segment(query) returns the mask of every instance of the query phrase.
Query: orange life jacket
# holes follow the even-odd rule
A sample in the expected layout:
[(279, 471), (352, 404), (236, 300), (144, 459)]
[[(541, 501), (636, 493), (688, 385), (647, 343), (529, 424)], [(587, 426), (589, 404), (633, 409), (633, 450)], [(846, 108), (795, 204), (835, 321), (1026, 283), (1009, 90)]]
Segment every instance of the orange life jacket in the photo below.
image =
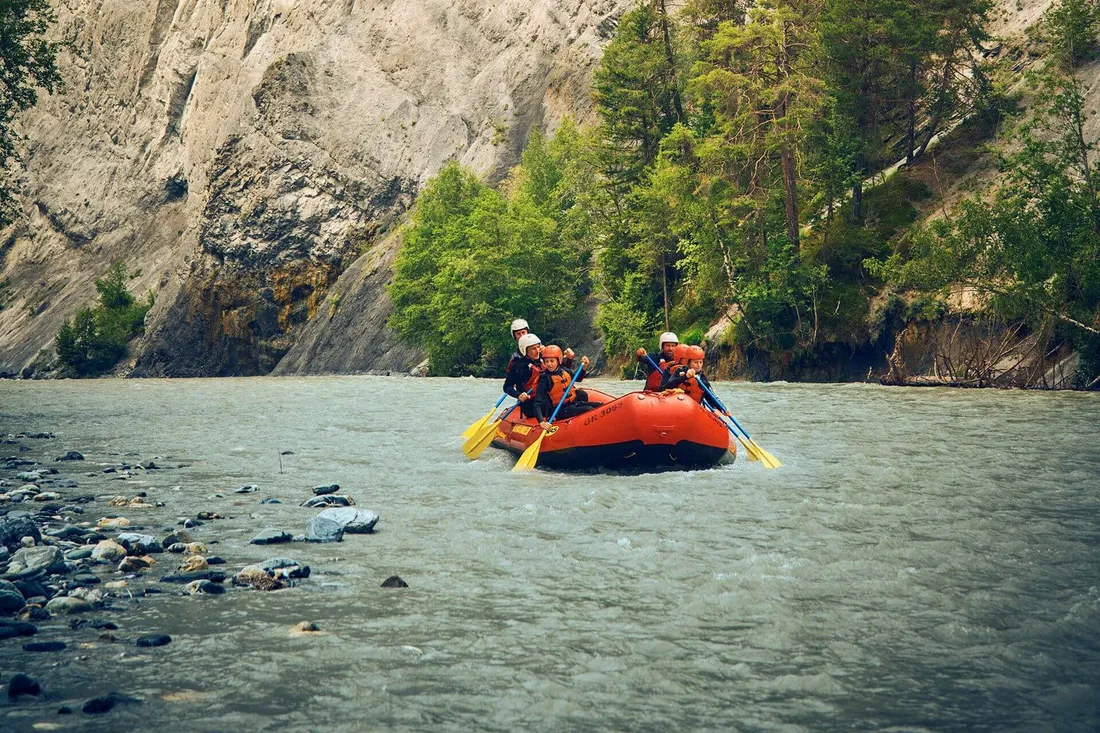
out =
[(698, 403), (702, 403), (705, 393), (702, 387), (697, 380), (694, 378), (685, 381), (678, 386), (692, 399)]
[[(564, 369), (560, 368), (556, 372), (548, 373), (551, 381), (551, 388), (549, 392), (549, 397), (552, 404), (556, 406), (562, 400), (566, 387), (572, 379), (572, 375)], [(576, 387), (570, 387), (569, 395), (564, 402), (568, 403), (576, 400)]]
[(658, 362), (658, 366), (650, 372), (645, 381), (644, 390), (653, 392), (660, 391), (660, 387), (664, 373), (671, 363), (669, 362)]

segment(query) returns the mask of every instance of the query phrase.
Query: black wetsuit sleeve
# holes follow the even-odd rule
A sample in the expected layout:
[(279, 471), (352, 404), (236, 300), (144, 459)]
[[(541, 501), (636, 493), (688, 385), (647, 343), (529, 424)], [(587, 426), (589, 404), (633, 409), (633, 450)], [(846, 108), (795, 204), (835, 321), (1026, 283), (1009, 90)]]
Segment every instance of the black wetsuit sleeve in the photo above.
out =
[(549, 394), (552, 384), (548, 373), (543, 373), (539, 377), (536, 387), (533, 404), (535, 416), (540, 423), (548, 419), (549, 415), (553, 410), (553, 405), (550, 404)]
[(688, 367), (682, 366), (673, 366), (663, 372), (660, 390), (673, 389), (677, 388), (687, 380), (685, 375)]
[(510, 361), (503, 388), (503, 392), (517, 399), (519, 395), (523, 390), (523, 386), (526, 381), (524, 366), (524, 362), (514, 359)]
[(561, 365), (564, 368), (572, 372), (574, 365), (575, 358), (566, 358), (562, 360)]

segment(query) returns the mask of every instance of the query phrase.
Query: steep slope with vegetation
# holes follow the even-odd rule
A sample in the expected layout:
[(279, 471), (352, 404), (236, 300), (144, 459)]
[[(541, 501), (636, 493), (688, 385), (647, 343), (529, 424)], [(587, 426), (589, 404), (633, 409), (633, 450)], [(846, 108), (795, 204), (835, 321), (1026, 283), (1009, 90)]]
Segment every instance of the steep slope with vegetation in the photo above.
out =
[[(425, 192), (396, 264), (394, 325), (405, 337), (428, 348), (437, 374), (490, 371), (509, 348), (503, 325), (512, 313), (547, 313), (547, 330), (586, 294), (595, 299), (608, 358), (618, 360), (668, 327), (693, 341), (706, 337), (723, 374), (768, 379), (857, 379), (876, 374), (887, 381), (1038, 386), (1090, 386), (1100, 371), (1100, 205), (1096, 190), (1094, 94), (1097, 4), (1089, 0), (994, 5), (986, 0), (759, 0), (691, 0), (676, 7), (654, 0), (624, 14), (593, 81), (600, 125), (579, 131), (568, 124), (519, 166), (502, 193), (489, 193), (456, 167)], [(527, 266), (557, 278), (554, 304), (526, 278)]]

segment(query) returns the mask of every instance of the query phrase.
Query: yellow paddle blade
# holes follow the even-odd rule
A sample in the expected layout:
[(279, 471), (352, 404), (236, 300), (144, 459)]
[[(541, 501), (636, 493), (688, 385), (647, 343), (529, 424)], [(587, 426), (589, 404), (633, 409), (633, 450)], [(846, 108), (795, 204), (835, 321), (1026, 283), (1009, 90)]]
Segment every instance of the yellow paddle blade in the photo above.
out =
[(759, 446), (754, 441), (750, 439), (750, 442), (759, 453), (765, 467), (772, 469), (778, 468), (783, 465), (780, 461), (767, 451)]
[(479, 419), (473, 423), (461, 434), (464, 439), (469, 439), (479, 432), (491, 419), (496, 408), (494, 408), (487, 413), (484, 417)]
[(464, 443), (463, 448), (464, 453), (472, 460), (477, 459), (484, 450), (491, 444), (501, 420), (498, 419), (485, 426), (477, 433)]
[(522, 471), (531, 470), (535, 468), (543, 440), (548, 434), (544, 431), (523, 453), (512, 470), (515, 471)]
[(745, 449), (747, 457), (752, 461), (758, 461), (762, 460), (762, 457), (755, 447), (743, 438), (742, 436), (738, 435), (737, 439)]

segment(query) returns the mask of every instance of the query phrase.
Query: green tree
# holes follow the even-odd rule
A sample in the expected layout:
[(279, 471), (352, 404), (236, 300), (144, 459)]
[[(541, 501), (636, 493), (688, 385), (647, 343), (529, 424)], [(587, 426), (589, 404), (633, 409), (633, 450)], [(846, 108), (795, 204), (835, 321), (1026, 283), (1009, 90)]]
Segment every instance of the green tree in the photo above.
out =
[(99, 295), (99, 302), (95, 307), (78, 310), (72, 322), (66, 322), (56, 335), (55, 346), (63, 373), (78, 377), (96, 376), (107, 372), (125, 356), (128, 342), (143, 330), (145, 316), (155, 301), (151, 291), (145, 301), (137, 301), (125, 284), (138, 273), (128, 274), (123, 262), (116, 262), (104, 277), (96, 281), (95, 285)]
[[(56, 19), (48, 0), (0, 0), (0, 169), (7, 170), (15, 158), (18, 139), (15, 123), (19, 115), (37, 103), (39, 87), (51, 93), (62, 82), (56, 67), (56, 56), (60, 44), (46, 40), (47, 29)], [(0, 179), (0, 225), (9, 223), (14, 215), (15, 201), (11, 184)]]
[(1096, 40), (1098, 27), (1100, 23), (1100, 7), (1095, 0), (1059, 0), (1048, 10), (1043, 19), (1056, 63), (1065, 71), (1071, 71), (1091, 55)]

